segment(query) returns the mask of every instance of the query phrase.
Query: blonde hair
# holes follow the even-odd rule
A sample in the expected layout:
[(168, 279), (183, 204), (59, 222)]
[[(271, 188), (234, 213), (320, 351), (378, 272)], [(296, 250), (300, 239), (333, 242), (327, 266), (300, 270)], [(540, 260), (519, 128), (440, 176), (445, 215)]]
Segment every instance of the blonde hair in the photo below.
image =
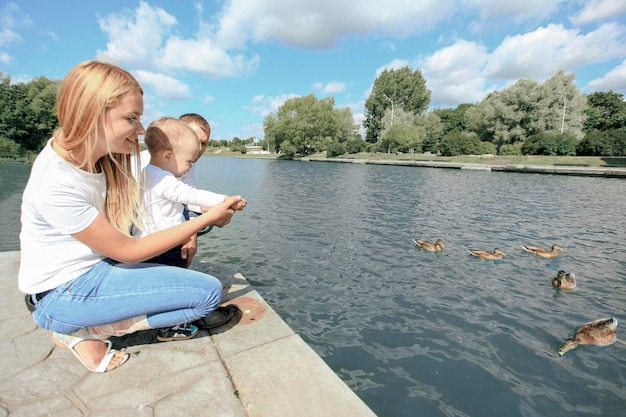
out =
[[(58, 119), (60, 126), (54, 133), (54, 138), (60, 142), (68, 153), (69, 161), (80, 167), (85, 167), (93, 173), (99, 165), (105, 174), (107, 186), (105, 214), (114, 227), (128, 235), (130, 231), (130, 225), (136, 222), (138, 214), (141, 210), (139, 183), (135, 181), (131, 171), (131, 159), (129, 154), (110, 153), (107, 146), (107, 154), (96, 161), (92, 160), (97, 144), (97, 138), (105, 134), (104, 128), (106, 112), (117, 106), (126, 95), (137, 93), (143, 95), (143, 91), (137, 80), (127, 71), (112, 64), (92, 60), (83, 62), (72, 68), (60, 85), (56, 102)], [(135, 147), (135, 154), (139, 154), (139, 143)]]
[(211, 133), (211, 129), (210, 125), (206, 119), (200, 115), (195, 113), (187, 113), (180, 116), (178, 119), (190, 125), (196, 125), (207, 135), (207, 139), (210, 138)]
[(186, 139), (190, 135), (197, 140), (197, 136), (191, 127), (181, 120), (171, 117), (161, 117), (150, 124), (146, 130), (144, 137), (144, 141), (150, 154), (154, 155), (159, 152), (166, 150), (170, 150), (174, 151), (178, 143)]

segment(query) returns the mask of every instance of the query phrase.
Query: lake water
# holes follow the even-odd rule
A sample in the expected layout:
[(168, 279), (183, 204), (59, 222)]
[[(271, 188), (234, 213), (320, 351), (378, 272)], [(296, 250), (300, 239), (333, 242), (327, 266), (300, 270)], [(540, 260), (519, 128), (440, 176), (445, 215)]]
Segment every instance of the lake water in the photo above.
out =
[[(618, 343), (608, 347), (582, 346), (559, 357), (556, 349), (584, 322), (613, 315), (625, 326), (626, 284), (626, 182), (622, 179), (450, 170), (446, 169), (230, 158), (201, 158), (197, 174), (200, 187), (246, 198), (249, 206), (226, 227), (201, 238), (197, 259), (241, 271), (265, 299), (379, 416), (617, 416), (626, 413), (626, 347)], [(0, 198), (3, 235), (0, 250), (18, 250), (19, 196), (29, 168), (0, 165)], [(550, 246), (557, 242), (566, 252), (554, 260), (541, 259), (521, 250), (520, 245)], [(579, 287), (572, 291), (555, 290), (549, 283), (559, 269), (575, 272)], [(501, 261), (485, 261), (472, 257), (466, 249), (494, 249), (497, 245), (508, 255)], [(412, 239), (445, 240), (446, 248), (441, 255), (418, 250)]]

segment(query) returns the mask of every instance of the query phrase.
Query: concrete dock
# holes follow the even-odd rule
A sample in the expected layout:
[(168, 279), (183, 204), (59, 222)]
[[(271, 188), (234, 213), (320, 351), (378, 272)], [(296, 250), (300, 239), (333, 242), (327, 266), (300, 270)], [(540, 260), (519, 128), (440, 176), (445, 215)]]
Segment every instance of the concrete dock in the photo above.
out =
[(119, 369), (103, 374), (90, 373), (66, 350), (55, 347), (50, 338), (50, 332), (39, 328), (32, 319), (24, 303), (24, 296), (17, 288), (17, 273), (19, 265), (19, 252), (0, 252), (0, 281), (2, 285), (0, 327), (2, 331), (0, 365), (3, 371), (0, 381), (0, 416), (117, 417), (197, 416), (242, 417), (321, 417), (328, 416), (373, 417), (374, 413), (272, 309), (249, 284), (241, 274), (219, 277), (225, 288), (224, 302), (239, 304), (243, 314), (238, 323), (230, 323), (209, 332), (203, 331), (192, 340), (162, 343), (156, 341), (153, 330), (114, 340), (114, 347), (126, 346), (132, 358)]

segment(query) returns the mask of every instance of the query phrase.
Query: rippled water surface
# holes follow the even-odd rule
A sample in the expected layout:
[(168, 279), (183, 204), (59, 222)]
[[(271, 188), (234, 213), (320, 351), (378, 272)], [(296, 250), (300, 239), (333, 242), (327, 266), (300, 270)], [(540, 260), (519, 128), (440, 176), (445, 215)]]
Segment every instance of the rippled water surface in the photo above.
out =
[[(230, 225), (201, 238), (198, 260), (212, 262), (243, 272), (258, 291), (379, 416), (623, 416), (626, 403), (626, 346), (616, 344), (605, 348), (582, 346), (560, 357), (555, 350), (584, 322), (611, 315), (619, 319), (618, 338), (626, 321), (626, 265), (625, 234), (626, 181), (619, 179), (466, 171), (443, 169), (227, 158), (202, 158), (198, 166), (199, 185), (212, 191), (244, 195), (249, 203), (245, 212), (237, 214)], [(520, 245), (550, 246), (557, 242), (566, 251), (555, 260), (543, 260), (521, 250)], [(579, 287), (571, 292), (552, 289), (550, 282), (559, 269), (575, 272)], [(418, 250), (411, 240), (443, 238), (447, 248), (441, 255)], [(472, 257), (466, 249), (494, 249), (497, 245), (508, 255), (501, 261), (485, 261)], [(2, 190), (2, 212), (15, 210), (12, 199)], [(4, 179), (6, 167), (0, 167)]]

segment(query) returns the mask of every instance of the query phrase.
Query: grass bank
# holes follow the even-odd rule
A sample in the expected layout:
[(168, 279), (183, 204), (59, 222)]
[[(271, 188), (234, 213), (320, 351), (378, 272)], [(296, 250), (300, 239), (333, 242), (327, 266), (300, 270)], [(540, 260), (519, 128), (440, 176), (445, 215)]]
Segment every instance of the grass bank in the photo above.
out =
[(606, 157), (584, 156), (508, 156), (486, 155), (464, 155), (460, 156), (446, 157), (429, 154), (403, 154), (397, 155), (393, 154), (379, 153), (372, 154), (367, 153), (352, 155), (345, 155), (341, 158), (348, 158), (370, 160), (395, 160), (418, 161), (431, 161), (457, 163), (467, 163), (493, 165), (539, 165), (572, 166), (607, 167), (626, 167), (626, 157)]
[[(611, 167), (626, 167), (626, 157), (569, 156), (509, 156), (487, 155), (467, 155), (447, 157), (430, 154), (397, 154), (375, 153), (344, 154), (339, 158), (363, 160), (391, 160), (414, 161), (431, 161), (457, 163), (468, 163), (492, 165), (543, 165), (566, 166)], [(208, 148), (203, 156), (233, 156), (247, 158), (278, 158), (277, 154), (243, 154), (231, 151), (227, 148)], [(307, 156), (311, 158), (325, 158), (327, 153), (323, 152)]]

